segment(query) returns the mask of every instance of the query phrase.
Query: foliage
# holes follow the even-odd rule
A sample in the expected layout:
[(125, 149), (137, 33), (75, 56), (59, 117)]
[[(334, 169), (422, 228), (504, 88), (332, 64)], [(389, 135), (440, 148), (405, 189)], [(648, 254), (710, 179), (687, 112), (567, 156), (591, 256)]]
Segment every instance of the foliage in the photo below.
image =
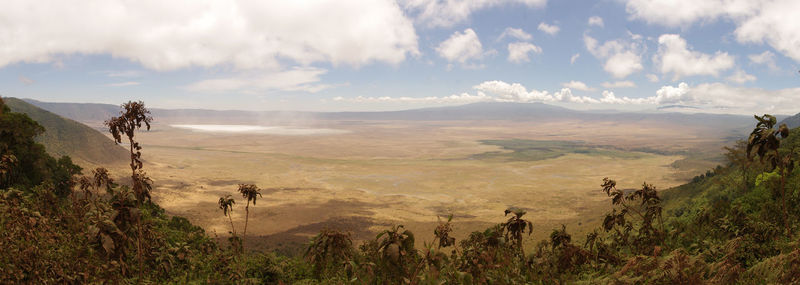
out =
[(509, 213), (514, 213), (506, 222), (502, 224), (502, 227), (505, 232), (506, 239), (512, 241), (516, 249), (518, 249), (523, 256), (524, 254), (524, 250), (522, 244), (523, 239), (523, 235), (526, 229), (528, 230), (528, 235), (532, 234), (533, 227), (531, 222), (521, 218), (526, 214), (525, 210), (517, 208), (510, 208), (503, 211), (507, 217)]
[(247, 200), (247, 203), (245, 209), (246, 212), (244, 229), (243, 234), (242, 246), (244, 246), (246, 241), (247, 235), (247, 229), (249, 217), (249, 206), (251, 202), (255, 206), (257, 198), (262, 196), (261, 190), (258, 186), (251, 184), (239, 184), (238, 188), (238, 192)]
[[(443, 247), (455, 246), (455, 238), (449, 235), (453, 232), (451, 222), (453, 218), (452, 214), (448, 216), (448, 217), (446, 222), (442, 223), (440, 219), (439, 224), (434, 230), (434, 235), (436, 238), (437, 245), (437, 249), (441, 249)], [(439, 219), (438, 215), (436, 219)]]
[(13, 187), (21, 189), (29, 189), (37, 185), (48, 182), (56, 186), (55, 190), (62, 197), (69, 192), (68, 188), (72, 185), (71, 176), (81, 171), (80, 167), (74, 165), (69, 157), (63, 157), (59, 159), (54, 158), (47, 154), (43, 146), (35, 141), (36, 137), (46, 131), (43, 127), (25, 114), (11, 112), (0, 97), (0, 189)]
[(235, 200), (232, 198), (230, 194), (227, 195), (219, 198), (218, 202), (219, 208), (223, 211), (223, 215), (228, 217), (231, 225), (231, 230), (230, 232), (233, 237), (237, 236), (236, 235), (236, 233), (234, 225), (231, 216), (231, 214), (233, 210), (233, 205), (235, 204)]
[(350, 234), (345, 233), (335, 230), (327, 229), (323, 229), (318, 235), (311, 239), (310, 243), (305, 253), (307, 260), (313, 265), (315, 276), (319, 278), (325, 275), (326, 269), (333, 268), (343, 265), (349, 262), (353, 254), (353, 244)]
[[(640, 189), (627, 193), (616, 188), (616, 181), (604, 177), (602, 185), (603, 191), (612, 199), (612, 203), (615, 207), (603, 220), (602, 227), (605, 232), (611, 232), (613, 239), (613, 248), (625, 248), (634, 254), (650, 254), (656, 249), (657, 245), (663, 242), (665, 234), (662, 213), (661, 199), (654, 186), (645, 182)], [(658, 227), (653, 224), (658, 222)]]

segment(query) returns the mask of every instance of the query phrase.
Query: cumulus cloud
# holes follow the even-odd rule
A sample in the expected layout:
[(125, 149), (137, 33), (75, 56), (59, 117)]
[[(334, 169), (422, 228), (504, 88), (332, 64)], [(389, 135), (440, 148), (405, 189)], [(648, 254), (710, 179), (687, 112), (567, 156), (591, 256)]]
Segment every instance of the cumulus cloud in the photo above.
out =
[(603, 97), (599, 101), (600, 103), (613, 104), (652, 104), (654, 100), (650, 97), (646, 98), (630, 98), (625, 96), (621, 97), (617, 97), (612, 91), (604, 90), (601, 95)]
[(623, 78), (635, 72), (642, 70), (643, 68), (640, 55), (637, 54), (630, 50), (615, 54), (607, 59), (606, 63), (603, 69), (610, 73), (616, 78)]
[(660, 36), (658, 40), (659, 46), (657, 54), (652, 58), (662, 74), (673, 73), (673, 80), (677, 80), (681, 77), (699, 75), (708, 75), (717, 76), (720, 71), (727, 70), (734, 66), (734, 58), (727, 53), (718, 51), (713, 55), (705, 54), (695, 51), (690, 50), (685, 40), (676, 34), (665, 34)]
[(757, 80), (756, 76), (749, 74), (748, 74), (744, 71), (740, 69), (730, 76), (726, 78), (729, 81), (741, 84), (751, 81), (753, 81)]
[(314, 93), (326, 89), (334, 87), (334, 85), (322, 84), (318, 84), (321, 76), (328, 72), (324, 69), (310, 68), (296, 68), (289, 70), (269, 73), (247, 74), (229, 77), (207, 79), (192, 83), (183, 87), (183, 89), (193, 92), (208, 92), (213, 93), (236, 92), (244, 92), (249, 93), (275, 90), (290, 91), (301, 91)]
[(626, 0), (626, 10), (632, 19), (642, 20), (648, 23), (657, 24), (673, 27), (687, 26), (697, 21), (712, 21), (721, 16), (729, 16), (737, 18), (750, 14), (763, 1), (743, 0), (706, 0), (702, 1), (688, 0), (673, 0), (669, 1), (655, 0)]
[(416, 22), (431, 28), (451, 27), (459, 23), (466, 21), (472, 13), (479, 10), (506, 4), (513, 5), (520, 5), (524, 7), (535, 8), (543, 8), (546, 4), (547, 0), (474, 0), (452, 1), (442, 1), (436, 0), (432, 1), (424, 0), (399, 0), (400, 5), (411, 14), (415, 15)]
[(653, 104), (653, 98), (640, 98), (616, 97), (614, 93), (606, 90), (602, 92), (601, 98), (597, 98), (586, 96), (577, 96), (573, 95), (570, 88), (563, 88), (560, 90), (552, 93), (547, 91), (533, 90), (528, 91), (524, 86), (518, 83), (511, 84), (501, 81), (487, 81), (473, 87), (477, 90), (493, 96), (495, 101), (514, 102), (559, 102), (589, 104)]
[(525, 42), (517, 42), (513, 43), (508, 43), (508, 61), (514, 63), (521, 63), (530, 61), (529, 57), (529, 53), (541, 53), (543, 49), (533, 44)]
[(580, 53), (577, 53), (572, 56), (571, 56), (570, 60), (570, 64), (574, 64), (579, 57), (580, 57)]
[(568, 88), (583, 91), (593, 91), (596, 89), (594, 88), (588, 87), (584, 82), (572, 80), (568, 82), (562, 83), (562, 86)]
[(796, 16), (796, 11), (800, 11), (800, 1), (792, 0), (709, 0), (705, 1), (685, 0), (664, 1), (660, 0), (626, 0), (626, 9), (632, 19), (638, 19), (649, 23), (672, 27), (687, 26), (697, 22), (704, 22), (713, 21), (722, 18), (731, 20), (737, 27), (734, 33), (738, 42), (743, 43), (765, 43), (796, 61), (800, 63), (800, 28), (800, 17)]
[(630, 42), (623, 40), (610, 40), (605, 42), (601, 45), (597, 40), (588, 35), (584, 35), (584, 42), (587, 50), (598, 59), (605, 60), (604, 70), (616, 78), (624, 78), (631, 74), (639, 71), (643, 69), (639, 52), (640, 46), (638, 42)]
[(603, 82), (601, 85), (605, 88), (613, 89), (618, 88), (631, 88), (636, 87), (636, 84), (632, 81), (617, 81), (613, 82)]
[(793, 103), (800, 101), (800, 88), (791, 88), (775, 90), (767, 90), (759, 88), (751, 88), (735, 87), (720, 83), (707, 83), (694, 86), (682, 82), (675, 86), (667, 85), (656, 90), (653, 96), (634, 98), (619, 96), (608, 90), (604, 90), (599, 97), (579, 96), (573, 95), (571, 89), (566, 87), (554, 92), (533, 89), (529, 90), (521, 84), (494, 80), (486, 81), (474, 86), (475, 95), (466, 92), (462, 94), (439, 97), (362, 97), (348, 98), (338, 97), (333, 100), (340, 101), (363, 102), (445, 103), (466, 103), (486, 101), (528, 103), (532, 102), (549, 103), (610, 104), (668, 106), (686, 106), (688, 111), (695, 112), (747, 114), (757, 113), (788, 114), (798, 113), (800, 107)]
[(659, 77), (655, 74), (646, 74), (646, 78), (651, 82), (655, 82), (654, 83), (659, 81)]
[(754, 64), (765, 65), (771, 70), (775, 71), (779, 69), (775, 61), (775, 54), (770, 51), (765, 51), (759, 54), (754, 54), (748, 55), (749, 60)]
[(794, 114), (799, 111), (796, 102), (800, 101), (800, 88), (791, 88), (775, 90), (768, 90), (757, 88), (734, 87), (721, 83), (706, 83), (691, 87), (683, 83), (677, 87), (669, 86), (661, 87), (659, 95), (663, 95), (662, 104), (675, 103), (688, 105), (700, 108), (705, 112), (749, 114), (761, 114), (765, 113), (778, 114)]
[(4, 2), (0, 14), (0, 40), (3, 44), (3, 50), (0, 54), (0, 67), (17, 62), (32, 62), (39, 63), (58, 62), (60, 57), (72, 54), (103, 54), (136, 62), (149, 69), (158, 70), (173, 70), (183, 68), (224, 66), (242, 70), (263, 69), (274, 70), (282, 68), (282, 63), (305, 65), (317, 62), (339, 65), (360, 66), (376, 62), (395, 64), (402, 62), (410, 55), (418, 54), (418, 40), (412, 21), (406, 17), (398, 4), (390, 0), (361, 1), (355, 0), (320, 1), (311, 6), (301, 1), (205, 1), (183, 0), (165, 2), (152, 0), (138, 1), (111, 0), (80, 4), (54, 0), (36, 1), (12, 0)]
[(547, 91), (533, 90), (529, 91), (522, 85), (518, 83), (511, 84), (501, 81), (487, 81), (473, 87), (477, 91), (493, 95), (494, 101), (509, 102), (560, 102), (583, 103), (595, 103), (599, 100), (585, 96), (574, 96), (569, 88), (562, 88), (561, 90), (551, 93)]
[(756, 15), (749, 17), (741, 23), (735, 32), (738, 41), (744, 43), (767, 43), (772, 47), (798, 62), (800, 62), (800, 26), (800, 17), (797, 17), (797, 11), (800, 11), (800, 1), (792, 0), (786, 0), (782, 1), (772, 1), (764, 4)]
[(588, 19), (588, 25), (591, 26), (604, 27), (604, 23), (603, 18), (602, 18), (598, 16), (593, 16)]
[(689, 93), (689, 85), (682, 81), (677, 87), (673, 86), (664, 86), (657, 90), (655, 97), (651, 97), (655, 104), (676, 104), (680, 105), (689, 104), (695, 104), (704, 103), (697, 101), (693, 95)]
[(523, 41), (528, 41), (532, 40), (533, 36), (521, 29), (517, 28), (515, 28), (507, 27), (501, 34), (498, 38), (497, 40), (499, 41), (507, 37), (509, 37), (517, 39)]
[(550, 35), (556, 35), (560, 30), (560, 28), (558, 26), (554, 25), (550, 25), (543, 22), (542, 22), (538, 25), (537, 29), (541, 31)]
[(468, 28), (462, 32), (456, 31), (446, 40), (441, 43), (436, 49), (438, 54), (450, 62), (457, 62), (463, 65), (472, 60), (483, 58), (484, 53), (482, 45), (477, 35), (473, 30)]

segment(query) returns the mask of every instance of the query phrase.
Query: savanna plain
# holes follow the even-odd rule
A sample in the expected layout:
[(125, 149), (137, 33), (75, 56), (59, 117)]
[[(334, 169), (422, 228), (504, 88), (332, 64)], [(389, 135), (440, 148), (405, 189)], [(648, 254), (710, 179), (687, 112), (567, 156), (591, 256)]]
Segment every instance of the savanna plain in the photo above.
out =
[[(229, 236), (230, 224), (216, 204), (219, 197), (230, 194), (238, 198), (237, 185), (241, 183), (255, 184), (264, 189), (263, 196), (250, 209), (248, 247), (297, 253), (321, 229), (334, 228), (350, 232), (356, 240), (368, 239), (387, 227), (400, 224), (415, 232), (432, 232), (440, 220), (452, 215), (456, 239), (504, 221), (503, 211), (510, 207), (526, 209), (536, 231), (525, 239), (536, 240), (563, 224), (578, 235), (596, 228), (610, 207), (599, 185), (604, 177), (614, 177), (622, 188), (635, 189), (645, 181), (663, 189), (679, 185), (717, 165), (722, 146), (741, 135), (732, 130), (672, 123), (662, 120), (626, 122), (609, 116), (609, 120), (561, 120), (557, 121), (465, 120), (433, 121), (403, 120), (322, 120), (278, 127), (201, 124), (188, 125), (178, 121), (155, 121), (151, 131), (136, 134), (143, 147), (145, 168), (155, 181), (153, 199), (169, 213), (186, 217), (220, 239)], [(244, 223), (244, 200), (238, 199), (231, 218), (238, 228)], [(111, 168), (114, 173), (126, 173), (125, 165)]]

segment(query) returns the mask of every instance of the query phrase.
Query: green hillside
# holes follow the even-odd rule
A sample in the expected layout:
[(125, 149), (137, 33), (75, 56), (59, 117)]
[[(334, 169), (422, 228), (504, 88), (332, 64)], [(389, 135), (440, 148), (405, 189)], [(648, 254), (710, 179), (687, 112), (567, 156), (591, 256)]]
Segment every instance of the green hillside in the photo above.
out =
[(799, 113), (787, 118), (786, 118), (780, 122), (782, 123), (784, 123), (790, 128), (795, 128), (800, 127), (800, 113)]
[(14, 112), (26, 114), (45, 128), (45, 132), (36, 137), (36, 141), (44, 145), (48, 153), (56, 157), (67, 155), (77, 162), (85, 162), (97, 165), (108, 165), (127, 161), (129, 156), (124, 148), (117, 145), (110, 139), (99, 132), (83, 124), (60, 116), (35, 106), (17, 98), (4, 98), (6, 105)]

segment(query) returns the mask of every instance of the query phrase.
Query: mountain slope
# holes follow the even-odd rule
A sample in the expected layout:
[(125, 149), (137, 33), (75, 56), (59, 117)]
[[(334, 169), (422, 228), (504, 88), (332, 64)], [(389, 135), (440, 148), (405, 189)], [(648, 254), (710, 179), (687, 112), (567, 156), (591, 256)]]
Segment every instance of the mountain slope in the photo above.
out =
[[(413, 121), (438, 120), (503, 120), (542, 121), (563, 119), (596, 120), (610, 121), (615, 120), (663, 122), (682, 124), (701, 125), (716, 128), (730, 128), (741, 129), (750, 124), (751, 116), (697, 113), (695, 114), (664, 112), (579, 111), (541, 103), (482, 102), (465, 105), (376, 112), (314, 112), (268, 111), (209, 110), (197, 109), (169, 109), (149, 108), (153, 115), (159, 122), (202, 123), (290, 123), (294, 121), (317, 120), (405, 120)], [(67, 118), (92, 125), (97, 124), (118, 113), (119, 107), (111, 104), (76, 103), (51, 103), (25, 99), (26, 102)]]
[(790, 129), (800, 127), (800, 113), (796, 114), (796, 115), (786, 118), (779, 123), (785, 123)]
[(125, 162), (129, 156), (124, 148), (117, 145), (110, 139), (94, 129), (75, 121), (60, 116), (16, 98), (4, 98), (6, 105), (14, 112), (24, 113), (44, 127), (47, 131), (36, 138), (37, 142), (42, 143), (50, 154), (57, 157), (67, 155), (77, 162), (83, 162), (101, 165)]

